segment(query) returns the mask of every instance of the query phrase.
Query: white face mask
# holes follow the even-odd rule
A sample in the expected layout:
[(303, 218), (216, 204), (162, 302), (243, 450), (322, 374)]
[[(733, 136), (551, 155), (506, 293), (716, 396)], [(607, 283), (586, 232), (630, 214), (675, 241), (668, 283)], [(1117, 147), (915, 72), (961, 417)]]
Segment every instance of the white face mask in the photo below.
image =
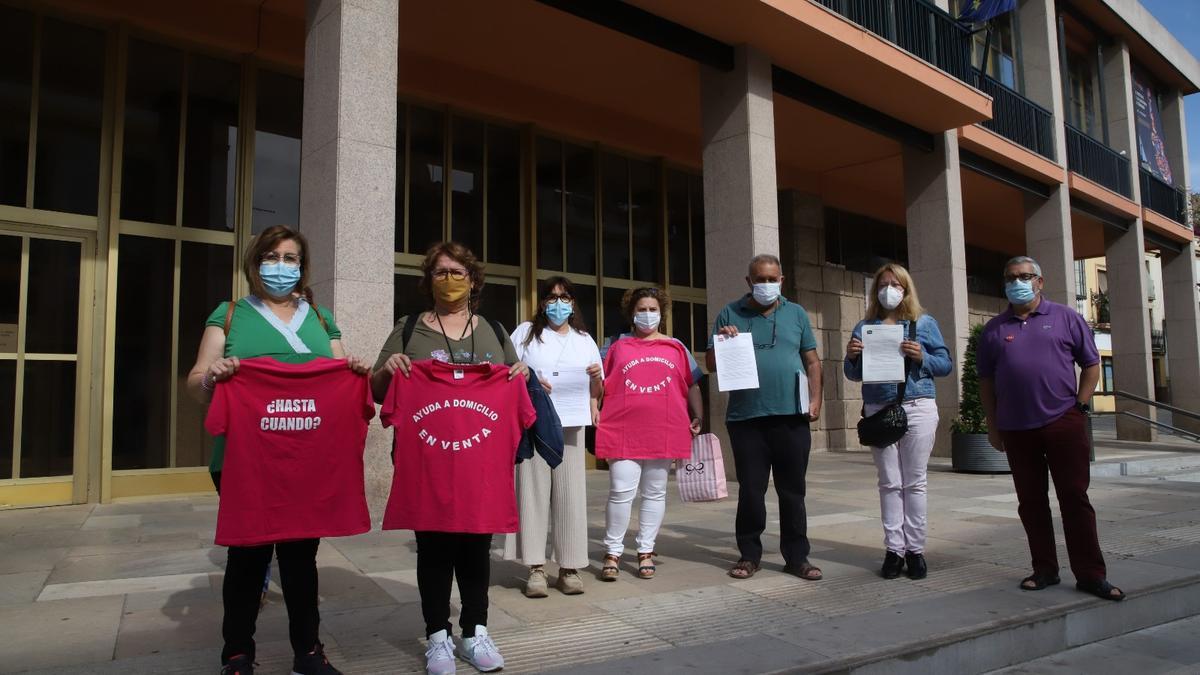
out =
[(759, 305), (771, 305), (779, 298), (781, 284), (778, 282), (765, 282), (763, 283), (756, 283), (752, 285), (752, 297)]
[(634, 323), (637, 327), (647, 331), (653, 331), (658, 327), (660, 320), (660, 314), (656, 311), (644, 311), (642, 312), (635, 312), (634, 317)]
[(890, 310), (895, 309), (900, 304), (904, 297), (904, 293), (902, 290), (889, 285), (880, 288), (877, 294), (877, 298), (879, 302), (885, 309)]

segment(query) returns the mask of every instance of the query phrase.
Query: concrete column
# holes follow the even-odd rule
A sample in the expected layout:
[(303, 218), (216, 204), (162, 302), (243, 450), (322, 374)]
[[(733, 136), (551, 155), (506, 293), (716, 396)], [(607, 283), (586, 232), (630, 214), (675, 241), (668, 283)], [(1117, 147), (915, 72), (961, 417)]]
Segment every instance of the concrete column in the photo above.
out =
[[(1139, 216), (1124, 233), (1106, 232), (1106, 259), (1109, 287), (1114, 383), (1117, 389), (1152, 399), (1154, 394), (1150, 333), (1151, 327), (1147, 300), (1149, 290), (1145, 264), (1145, 246), (1142, 221)], [(1136, 146), (1130, 51), (1127, 44), (1120, 42), (1104, 48), (1103, 71), (1110, 147), (1130, 158), (1132, 199), (1140, 202), (1140, 184), (1137, 179)], [(1151, 440), (1157, 435), (1151, 426), (1119, 414), (1116, 419), (1118, 438), (1128, 440)], [(1117, 412), (1126, 411), (1154, 419), (1154, 409), (1150, 406), (1117, 398)]]
[[(734, 69), (728, 72), (701, 67), (701, 103), (708, 317), (710, 325), (723, 307), (746, 292), (747, 265), (752, 256), (763, 253), (779, 255), (779, 238), (772, 78), (770, 57), (764, 53), (743, 45), (736, 48)], [(727, 396), (715, 392), (710, 401), (710, 416), (713, 431), (722, 437), (727, 457), (727, 471), (733, 467), (724, 425)]]
[[(300, 228), (312, 245), (313, 287), (317, 300), (335, 311), (347, 353), (373, 360), (392, 326), (395, 218), (398, 9), (392, 0), (307, 0)], [(370, 425), (366, 457), (367, 493), (374, 517), (379, 518), (391, 482), (390, 435), (377, 425)]]
[[(1062, 83), (1057, 34), (1057, 22), (1054, 0), (1025, 0), (1020, 6), (1017, 16), (1021, 38), (1021, 58), (1024, 71), (1025, 95), (1054, 114), (1053, 130), (1056, 161), (1066, 167), (1065, 119)], [(1025, 254), (1039, 261), (1043, 271), (1045, 296), (1053, 301), (1073, 306), (1075, 301), (1075, 279), (1073, 271), (1073, 244), (1069, 190), (1064, 183), (1052, 188), (1050, 197), (1044, 200), (1033, 196), (1025, 196), (1026, 232)]]
[[(1164, 319), (1164, 333), (1167, 343), (1167, 362), (1172, 405), (1194, 412), (1200, 412), (1200, 297), (1197, 293), (1197, 277), (1195, 264), (1196, 244), (1193, 240), (1182, 253), (1174, 254), (1163, 253), (1162, 262)], [(1175, 415), (1173, 422), (1175, 426), (1200, 433), (1200, 422)]]
[(950, 131), (935, 137), (935, 150), (929, 154), (906, 146), (903, 150), (903, 160), (909, 266), (923, 306), (937, 320), (956, 367), (950, 375), (936, 380), (939, 414), (941, 418), (935, 452), (939, 456), (949, 456), (949, 422), (957, 415), (961, 392), (961, 370), (969, 333), (968, 296), (966, 280), (965, 245), (959, 153), (956, 132)]

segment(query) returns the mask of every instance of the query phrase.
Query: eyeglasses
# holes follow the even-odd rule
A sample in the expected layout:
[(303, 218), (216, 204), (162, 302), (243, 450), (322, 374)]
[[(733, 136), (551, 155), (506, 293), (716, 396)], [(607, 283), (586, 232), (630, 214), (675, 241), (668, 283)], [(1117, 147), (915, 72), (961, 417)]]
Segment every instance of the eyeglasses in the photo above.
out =
[(557, 300), (561, 300), (569, 302), (573, 301), (573, 297), (568, 293), (548, 293), (544, 299), (548, 302), (553, 302)]
[(431, 272), (431, 278), (442, 280), (451, 279), (457, 281), (461, 281), (467, 278), (467, 271), (460, 269), (439, 269)]
[[(776, 317), (776, 313), (772, 312), (770, 320), (772, 331), (770, 344), (764, 344), (754, 343), (753, 346), (755, 350), (772, 349), (776, 344), (776, 330), (777, 324)], [(753, 323), (753, 318), (751, 318), (751, 333), (752, 335)]]
[(281, 262), (287, 266), (298, 267), (301, 262), (301, 256), (294, 254), (285, 254), (281, 256), (275, 253), (267, 253), (262, 256), (261, 261), (268, 264), (277, 264)]
[(1006, 284), (1017, 280), (1028, 282), (1040, 278), (1040, 275), (1032, 273), (1024, 273), (1016, 275), (1004, 275), (1003, 279)]

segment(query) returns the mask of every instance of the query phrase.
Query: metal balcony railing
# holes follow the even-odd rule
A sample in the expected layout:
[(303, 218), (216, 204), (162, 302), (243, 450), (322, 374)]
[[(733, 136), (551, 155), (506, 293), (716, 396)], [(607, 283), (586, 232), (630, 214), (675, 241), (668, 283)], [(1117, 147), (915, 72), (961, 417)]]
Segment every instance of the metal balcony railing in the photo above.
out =
[(1158, 354), (1165, 353), (1166, 349), (1165, 336), (1163, 330), (1153, 330), (1152, 328), (1150, 335), (1152, 352)]
[(973, 84), (970, 54), (970, 30), (959, 23), (948, 13), (926, 0), (815, 0), (815, 1), (966, 83)]
[(979, 124), (1050, 160), (1055, 160), (1053, 129), (1053, 113), (976, 68), (972, 68), (976, 88), (993, 97), (993, 118)]
[(1070, 124), (1066, 124), (1066, 140), (1069, 169), (1103, 186), (1128, 198), (1132, 197), (1131, 186), (1130, 163), (1129, 159), (1083, 132)]
[(1169, 218), (1182, 225), (1187, 226), (1187, 212), (1188, 200), (1186, 192), (1163, 181), (1144, 169), (1139, 168), (1142, 205), (1147, 208)]

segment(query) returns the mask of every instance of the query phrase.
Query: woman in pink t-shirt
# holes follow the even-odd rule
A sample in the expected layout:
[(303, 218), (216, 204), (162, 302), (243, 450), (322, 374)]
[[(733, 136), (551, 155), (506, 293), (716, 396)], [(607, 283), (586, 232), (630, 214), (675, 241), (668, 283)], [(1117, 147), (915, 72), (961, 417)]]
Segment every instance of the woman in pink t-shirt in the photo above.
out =
[(606, 511), (606, 552), (600, 579), (614, 582), (620, 572), (618, 567), (635, 495), (641, 485), (641, 501), (637, 547), (640, 579), (654, 577), (654, 544), (665, 513), (666, 482), (672, 460), (690, 458), (691, 439), (702, 427), (702, 400), (697, 380), (703, 375), (683, 343), (658, 331), (670, 307), (670, 298), (663, 289), (649, 287), (627, 291), (622, 302), (623, 314), (634, 327), (631, 335), (621, 336), (606, 347), (604, 395), (596, 436), (596, 456), (609, 462), (610, 493)]

